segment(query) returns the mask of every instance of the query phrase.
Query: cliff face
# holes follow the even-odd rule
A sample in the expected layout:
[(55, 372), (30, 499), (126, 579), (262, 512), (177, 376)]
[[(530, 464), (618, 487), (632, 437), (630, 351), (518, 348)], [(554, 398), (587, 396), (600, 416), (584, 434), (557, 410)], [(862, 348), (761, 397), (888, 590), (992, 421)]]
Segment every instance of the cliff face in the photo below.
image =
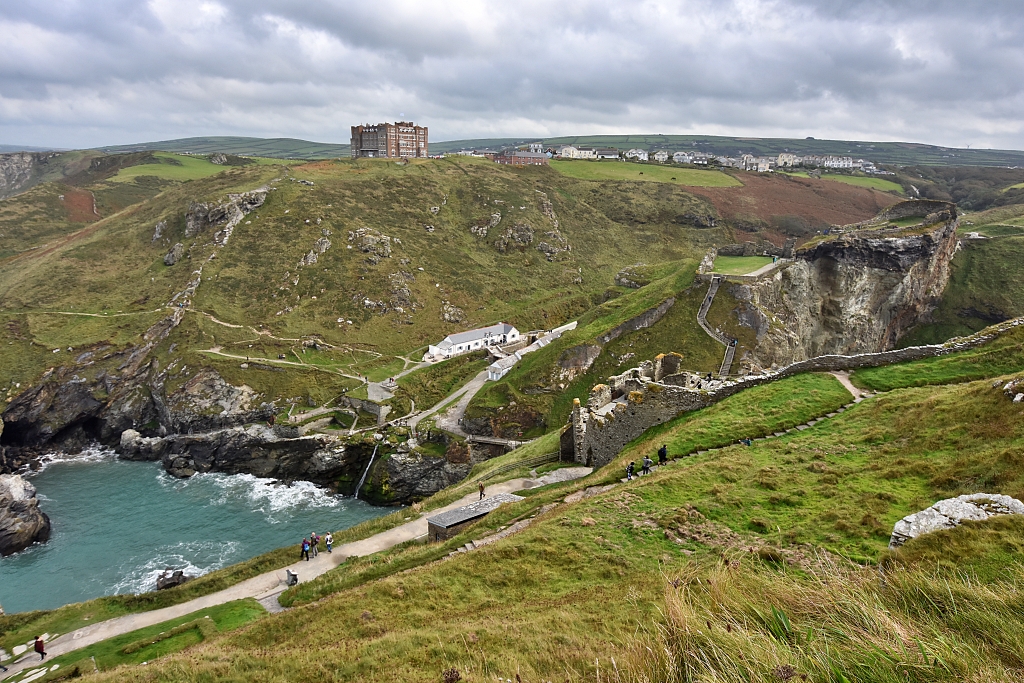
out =
[(20, 152), (8, 154), (0, 154), (0, 200), (15, 194), (30, 183), (36, 163), (36, 155), (28, 152)]
[[(740, 359), (746, 367), (755, 369), (787, 364), (821, 355), (877, 352), (893, 348), (900, 336), (932, 312), (948, 281), (950, 263), (957, 247), (955, 206), (946, 203), (940, 212), (922, 202), (918, 212), (930, 211), (918, 226), (899, 228), (880, 224), (850, 227), (841, 234), (798, 251), (794, 263), (757, 282), (731, 285), (730, 293), (742, 302), (738, 313), (741, 324), (753, 328), (757, 334), (756, 347)], [(902, 209), (903, 214), (914, 211), (914, 205)]]

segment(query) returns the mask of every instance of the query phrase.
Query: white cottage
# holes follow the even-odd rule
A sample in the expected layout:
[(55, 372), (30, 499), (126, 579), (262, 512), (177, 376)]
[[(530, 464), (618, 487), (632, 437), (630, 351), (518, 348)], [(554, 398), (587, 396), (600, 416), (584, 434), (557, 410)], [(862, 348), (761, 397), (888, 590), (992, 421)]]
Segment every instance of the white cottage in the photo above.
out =
[(520, 340), (520, 332), (513, 326), (503, 322), (491, 326), (450, 335), (436, 345), (430, 345), (427, 352), (424, 356), (424, 361), (447, 359), (459, 355), (493, 346), (513, 343)]

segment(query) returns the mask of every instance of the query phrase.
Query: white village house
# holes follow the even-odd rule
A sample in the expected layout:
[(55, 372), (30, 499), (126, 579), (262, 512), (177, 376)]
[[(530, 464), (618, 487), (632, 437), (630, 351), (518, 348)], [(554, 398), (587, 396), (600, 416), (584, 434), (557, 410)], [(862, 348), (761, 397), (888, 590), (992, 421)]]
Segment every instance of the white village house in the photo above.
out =
[(490, 326), (450, 335), (436, 345), (429, 345), (427, 353), (423, 356), (424, 361), (447, 359), (459, 355), (493, 346), (513, 343), (520, 340), (520, 332), (512, 325), (502, 322)]

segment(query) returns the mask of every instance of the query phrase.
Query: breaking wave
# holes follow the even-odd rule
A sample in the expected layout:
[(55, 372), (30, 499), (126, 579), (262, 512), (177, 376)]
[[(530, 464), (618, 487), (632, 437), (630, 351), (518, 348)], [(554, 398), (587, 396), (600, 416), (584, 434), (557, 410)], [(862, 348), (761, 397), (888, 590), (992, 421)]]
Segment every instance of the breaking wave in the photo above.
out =
[(190, 541), (157, 548), (153, 556), (147, 559), (136, 557), (130, 557), (121, 562), (117, 573), (123, 577), (109, 588), (110, 592), (117, 594), (128, 593), (141, 593), (156, 590), (156, 579), (167, 569), (181, 570), (187, 575), (195, 577), (217, 570), (240, 560), (241, 544), (234, 541), (223, 542), (201, 541)]

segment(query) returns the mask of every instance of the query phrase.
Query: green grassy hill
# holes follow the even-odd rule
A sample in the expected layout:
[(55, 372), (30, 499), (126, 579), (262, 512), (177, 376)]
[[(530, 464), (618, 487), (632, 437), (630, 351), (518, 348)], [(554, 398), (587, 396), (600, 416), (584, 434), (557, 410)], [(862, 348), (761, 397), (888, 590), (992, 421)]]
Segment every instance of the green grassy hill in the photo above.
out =
[(204, 155), (218, 152), (242, 156), (291, 159), (326, 159), (350, 156), (350, 146), (346, 144), (321, 143), (289, 138), (262, 138), (231, 136), (205, 136), (123, 145), (110, 146), (98, 148), (102, 152), (112, 154), (145, 151), (160, 151)]

